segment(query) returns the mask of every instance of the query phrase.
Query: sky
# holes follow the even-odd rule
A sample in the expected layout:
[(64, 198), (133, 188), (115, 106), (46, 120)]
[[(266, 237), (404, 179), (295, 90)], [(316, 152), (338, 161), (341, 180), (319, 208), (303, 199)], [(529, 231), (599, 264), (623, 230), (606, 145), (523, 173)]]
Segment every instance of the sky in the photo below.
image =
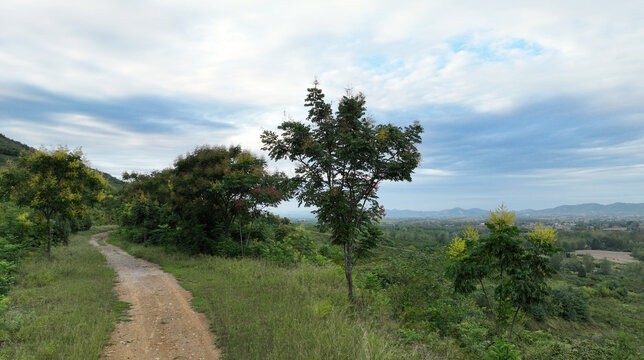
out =
[[(366, 94), (368, 113), (378, 122), (404, 126), (419, 120), (425, 130), (421, 146), (422, 161), (411, 182), (385, 183), (380, 188), (381, 203), (388, 209), (438, 210), (456, 207), (492, 209), (503, 203), (511, 209), (541, 208), (583, 203), (644, 202), (644, 3), (640, 1), (346, 1), (177, 1), (157, 0), (119, 1), (24, 0), (0, 2), (0, 133), (32, 146), (81, 148), (94, 167), (119, 177), (124, 171), (147, 172), (171, 166), (176, 157), (202, 145), (240, 145), (263, 157), (259, 135), (264, 130), (274, 130), (287, 117), (304, 121), (306, 88), (317, 78), (328, 99), (336, 104), (348, 87)], [(290, 163), (269, 163), (272, 170), (293, 171)], [(297, 204), (287, 203), (279, 211), (295, 211)]]

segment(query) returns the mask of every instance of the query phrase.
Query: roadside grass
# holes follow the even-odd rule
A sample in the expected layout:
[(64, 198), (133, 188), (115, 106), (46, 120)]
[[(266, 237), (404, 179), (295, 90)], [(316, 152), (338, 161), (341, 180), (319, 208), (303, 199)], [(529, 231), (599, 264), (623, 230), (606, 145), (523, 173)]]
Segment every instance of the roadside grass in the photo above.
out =
[(104, 258), (88, 241), (89, 237), (96, 233), (116, 228), (103, 226), (73, 235), (68, 246), (53, 247), (51, 260), (42, 252), (32, 253), (20, 263), (16, 284), (0, 305), (0, 359), (98, 359), (115, 325), (122, 317), (129, 304), (117, 300), (117, 295), (112, 291), (116, 274), (107, 264)]
[(319, 267), (304, 265), (286, 268), (256, 259), (228, 259), (209, 256), (191, 256), (174, 252), (167, 252), (161, 247), (146, 246), (127, 242), (115, 231), (108, 241), (135, 256), (140, 257), (161, 265), (163, 269), (175, 275), (180, 283), (193, 294), (193, 306), (208, 317), (224, 359), (408, 359), (420, 357), (400, 346), (394, 337), (395, 329), (383, 319), (357, 315), (346, 298), (345, 286), (342, 270), (332, 266)]

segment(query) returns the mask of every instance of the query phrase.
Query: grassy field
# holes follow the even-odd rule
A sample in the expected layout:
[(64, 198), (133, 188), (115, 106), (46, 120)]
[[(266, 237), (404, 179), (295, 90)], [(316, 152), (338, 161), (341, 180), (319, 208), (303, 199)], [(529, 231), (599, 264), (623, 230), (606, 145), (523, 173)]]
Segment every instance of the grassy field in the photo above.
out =
[(252, 259), (238, 260), (204, 256), (193, 257), (175, 253), (168, 253), (158, 247), (147, 247), (125, 242), (114, 232), (109, 241), (134, 255), (162, 265), (163, 269), (174, 274), (182, 285), (194, 295), (193, 305), (210, 319), (219, 346), (223, 351), (224, 359), (398, 359), (419, 358), (402, 348), (390, 334), (395, 334), (394, 326), (381, 319), (367, 319), (357, 316), (347, 301), (342, 271), (334, 266), (319, 267), (304, 265), (288, 268), (279, 267), (270, 263)]
[(127, 308), (127, 303), (119, 302), (112, 289), (115, 279), (115, 272), (108, 267), (103, 256), (87, 242), (91, 235), (108, 229), (107, 226), (72, 235), (69, 246), (53, 247), (51, 260), (42, 252), (32, 254), (22, 261), (19, 267), (18, 282), (1, 304), (0, 359), (98, 359), (116, 323)]

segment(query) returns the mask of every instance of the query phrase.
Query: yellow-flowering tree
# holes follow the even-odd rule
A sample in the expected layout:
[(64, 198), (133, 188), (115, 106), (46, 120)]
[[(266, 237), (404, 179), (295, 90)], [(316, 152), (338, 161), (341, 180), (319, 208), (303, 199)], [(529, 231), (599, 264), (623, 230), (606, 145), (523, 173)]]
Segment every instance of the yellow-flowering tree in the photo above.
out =
[[(448, 270), (448, 274), (454, 282), (455, 290), (461, 293), (472, 293), (479, 285), (484, 294), (499, 329), (507, 327), (508, 341), (511, 341), (512, 331), (519, 311), (543, 302), (549, 290), (545, 280), (555, 272), (547, 258), (561, 249), (554, 245), (556, 234), (554, 229), (540, 224), (534, 227), (531, 232), (524, 234), (515, 224), (515, 213), (507, 210), (504, 205), (491, 212), (486, 225), (490, 231), (489, 236), (480, 238), (477, 232), (471, 228), (466, 229), (461, 236), (455, 237), (449, 247), (449, 254), (453, 261)], [(493, 287), (493, 301), (484, 283)]]
[(63, 218), (78, 218), (85, 214), (89, 206), (100, 201), (104, 198), (105, 181), (97, 171), (91, 169), (84, 164), (83, 155), (80, 150), (71, 151), (62, 147), (52, 151), (36, 151), (21, 157), (16, 161), (10, 164), (0, 175), (0, 196), (10, 199), (18, 205), (30, 207), (38, 212), (45, 221), (49, 234), (47, 245), (47, 251), (50, 255), (53, 237), (52, 226), (52, 219), (56, 216)]

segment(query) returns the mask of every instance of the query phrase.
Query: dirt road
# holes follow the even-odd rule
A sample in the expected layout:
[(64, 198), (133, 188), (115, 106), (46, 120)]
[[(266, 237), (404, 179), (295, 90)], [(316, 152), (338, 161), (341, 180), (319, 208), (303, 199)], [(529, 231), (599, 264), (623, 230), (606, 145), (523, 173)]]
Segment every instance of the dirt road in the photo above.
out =
[(210, 360), (219, 358), (220, 352), (214, 345), (214, 335), (210, 332), (208, 319), (202, 314), (194, 312), (190, 304), (191, 294), (180, 287), (173, 276), (160, 270), (157, 265), (133, 257), (116, 246), (96, 242), (108, 237), (108, 232), (92, 236), (90, 242), (98, 248), (118, 274), (118, 281), (116, 288), (120, 300), (130, 303), (130, 321), (118, 323), (104, 352), (102, 359), (131, 359), (160, 360), (199, 359)]

